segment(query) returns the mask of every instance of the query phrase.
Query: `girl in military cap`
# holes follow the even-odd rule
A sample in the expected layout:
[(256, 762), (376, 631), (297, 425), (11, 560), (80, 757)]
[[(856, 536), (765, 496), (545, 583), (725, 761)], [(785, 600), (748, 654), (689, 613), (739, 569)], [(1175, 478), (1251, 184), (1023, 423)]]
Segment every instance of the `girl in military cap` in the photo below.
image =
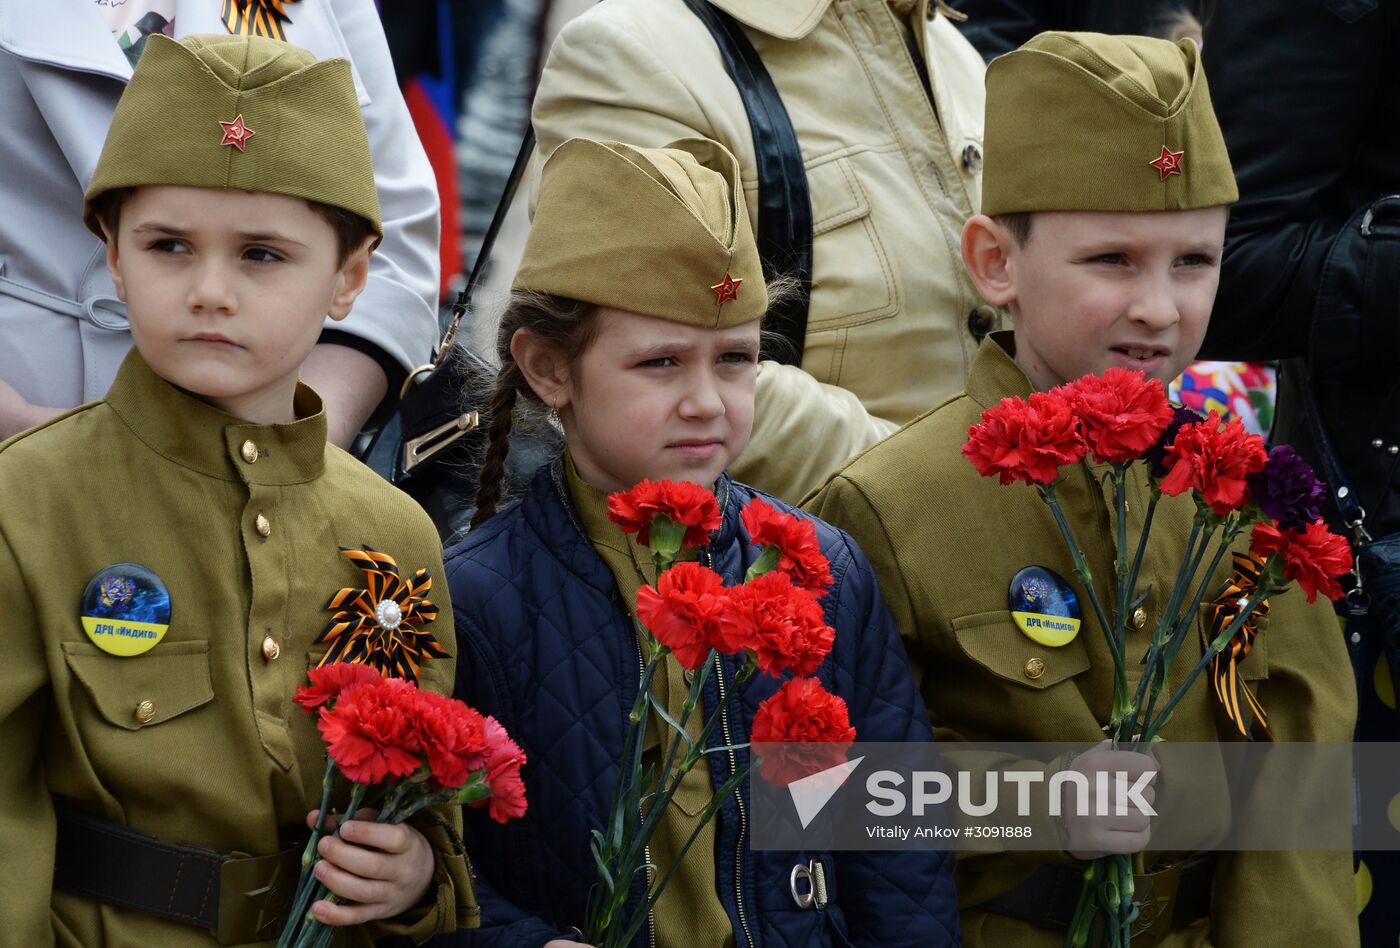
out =
[[(607, 496), (649, 478), (694, 482), (716, 491), (724, 520), (699, 555), (731, 584), (739, 583), (757, 553), (738, 511), (758, 493), (724, 473), (750, 439), (762, 318), (770, 299), (744, 207), (736, 160), (714, 141), (685, 140), (657, 150), (575, 139), (557, 149), (543, 168), (536, 217), (496, 346), (501, 364), (473, 532), (446, 557), (461, 650), (457, 695), (499, 718), (526, 749), (530, 814), (506, 826), (467, 818), (467, 840), (479, 870), (484, 924), (471, 943), (541, 948), (582, 923), (595, 868), (589, 849), (590, 832), (606, 825), (639, 671), (639, 641), (631, 609), (640, 585), (656, 581), (649, 553), (607, 518)], [(890, 946), (956, 944), (957, 918), (946, 853), (751, 853), (747, 791), (742, 784), (693, 846), (657, 906), (649, 927), (649, 944), (705, 948), (762, 943)], [(849, 704), (852, 725), (863, 740), (927, 741), (930, 734), (898, 641), (866, 559), (846, 535), (767, 496), (773, 506), (812, 521), (836, 582), (821, 603), (837, 638), (818, 676)], [(683, 781), (653, 839), (651, 862), (668, 867), (718, 785), (749, 762), (746, 749), (707, 754)], [(519, 502), (497, 510), (514, 410), (526, 407), (547, 413), (563, 430), (565, 455), (540, 470)], [(755, 708), (779, 683), (751, 679), (708, 743), (744, 745)], [(673, 717), (690, 687), (672, 655), (652, 688)], [(798, 900), (791, 882), (798, 867), (830, 880), (818, 899)], [(700, 701), (713, 709), (722, 698), (718, 683), (710, 677)], [(666, 728), (649, 728), (644, 747), (654, 753)], [(734, 656), (719, 656), (723, 681), (734, 679)]]

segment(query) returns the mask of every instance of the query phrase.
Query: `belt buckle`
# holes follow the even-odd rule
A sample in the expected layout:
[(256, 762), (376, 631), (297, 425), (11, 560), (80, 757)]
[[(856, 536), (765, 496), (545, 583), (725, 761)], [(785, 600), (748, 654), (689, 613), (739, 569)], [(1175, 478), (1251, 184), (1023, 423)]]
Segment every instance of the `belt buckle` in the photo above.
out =
[(1180, 882), (1182, 863), (1177, 862), (1155, 872), (1134, 875), (1134, 904), (1139, 908), (1139, 917), (1132, 923), (1131, 932), (1135, 942), (1140, 939), (1142, 945), (1155, 945), (1171, 932), (1177, 891)]
[(291, 847), (279, 853), (261, 857), (236, 857), (228, 859), (220, 867), (219, 904), (219, 927), (214, 933), (219, 945), (234, 945), (267, 940), (277, 937), (288, 912), (300, 876), (300, 847)]

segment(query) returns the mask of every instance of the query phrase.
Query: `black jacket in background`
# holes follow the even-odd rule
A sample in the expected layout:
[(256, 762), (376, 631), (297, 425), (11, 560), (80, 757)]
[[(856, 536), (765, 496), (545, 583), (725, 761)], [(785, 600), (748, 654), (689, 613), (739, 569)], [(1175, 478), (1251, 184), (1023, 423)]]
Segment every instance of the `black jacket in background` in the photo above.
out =
[[(1086, 31), (1115, 34), (1134, 34), (1164, 36), (1174, 11), (1185, 9), (1200, 17), (1201, 0), (1052, 0), (951, 0), (951, 5), (968, 16), (967, 22), (960, 25), (960, 31), (988, 61), (1021, 45), (1039, 33), (1048, 30)], [(1232, 0), (1237, 3), (1250, 0)]]
[[(1360, 221), (1368, 206), (1384, 195), (1400, 192), (1400, 4), (1386, 0), (1238, 0), (1218, 5), (1205, 33), (1204, 60), (1215, 107), (1223, 128), (1242, 196), (1228, 227), (1220, 288), (1202, 358), (1309, 360), (1329, 434), (1368, 514), (1367, 527), (1376, 536), (1400, 530), (1400, 493), (1393, 482), (1400, 459), (1400, 407), (1400, 265), (1400, 225), (1388, 225), (1393, 237), (1360, 238)], [(1297, 360), (1283, 365), (1274, 439), (1293, 444), (1316, 464), (1318, 455), (1302, 418), (1299, 385), (1305, 363)], [(1318, 292), (1326, 267), (1334, 282), (1322, 299)], [(1189, 151), (1183, 169), (1190, 174)]]

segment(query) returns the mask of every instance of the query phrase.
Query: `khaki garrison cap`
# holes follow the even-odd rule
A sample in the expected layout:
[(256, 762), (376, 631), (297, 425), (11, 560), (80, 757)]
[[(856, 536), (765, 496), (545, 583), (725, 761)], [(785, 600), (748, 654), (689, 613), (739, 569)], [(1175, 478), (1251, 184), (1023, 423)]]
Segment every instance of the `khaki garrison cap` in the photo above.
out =
[(619, 143), (572, 139), (559, 146), (543, 166), (534, 221), (513, 287), (706, 328), (732, 327), (761, 318), (767, 309), (767, 294), (759, 256), (746, 212), (736, 158), (720, 144), (704, 139), (684, 139), (658, 149), (639, 148)]
[(369, 146), (348, 61), (342, 58), (319, 61), (302, 48), (263, 37), (214, 34), (189, 36), (177, 41), (161, 35), (152, 35), (117, 106), (97, 168), (85, 194), (84, 222), (101, 237), (93, 202), (108, 190), (148, 184), (232, 189), (288, 195), (339, 207), (365, 218), (382, 237), (380, 213)]
[(1177, 44), (1155, 38), (1047, 31), (1016, 50), (996, 59), (988, 66), (982, 211), (989, 215), (1057, 210), (1126, 211), (1176, 211), (1230, 204), (1239, 199), (1235, 179), (1195, 44), (1188, 38)]

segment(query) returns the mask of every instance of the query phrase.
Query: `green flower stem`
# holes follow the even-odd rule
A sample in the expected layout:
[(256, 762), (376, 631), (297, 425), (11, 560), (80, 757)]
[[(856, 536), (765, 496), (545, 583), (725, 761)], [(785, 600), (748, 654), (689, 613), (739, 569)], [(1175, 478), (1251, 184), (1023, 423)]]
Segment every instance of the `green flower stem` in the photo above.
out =
[[(314, 902), (322, 899), (334, 903), (339, 899), (326, 888), (324, 884), (316, 884), (315, 895), (302, 910), (302, 919), (297, 938), (294, 944), (295, 948), (312, 948), (323, 933), (326, 927), (314, 917), (311, 908)], [(362, 803), (367, 789), (365, 785), (358, 783), (352, 783), (351, 796), (343, 817), (337, 824), (335, 836), (341, 839), (341, 832), (345, 819), (351, 819)]]
[(1120, 927), (1119, 942), (1124, 946), (1131, 946), (1131, 926), (1138, 916), (1139, 912), (1133, 901), (1135, 892), (1133, 857), (1125, 854), (1114, 857), (1119, 861), (1120, 873), (1120, 889), (1121, 897), (1118, 923)]
[(662, 893), (682, 863), (687, 853), (705, 827), (713, 818), (732, 792), (748, 777), (752, 766), (736, 771), (722, 784), (698, 819), (695, 827), (664, 874), (650, 886), (647, 896), (637, 910), (632, 920), (620, 937), (609, 945), (624, 946), (629, 945), (653, 910)]
[(659, 515), (652, 520), (649, 526), (647, 546), (650, 550), (658, 577), (674, 564), (683, 546), (686, 527), (664, 515)]
[(1113, 464), (1112, 470), (1116, 515), (1116, 534), (1115, 575), (1117, 583), (1117, 599), (1115, 613), (1115, 631), (1121, 631), (1124, 638), (1120, 640), (1120, 650), (1125, 650), (1127, 608), (1131, 597), (1131, 589), (1127, 584), (1129, 569), (1127, 554), (1127, 531), (1126, 464)]
[(1110, 727), (1115, 731), (1120, 720), (1129, 711), (1126, 682), (1124, 653), (1113, 625), (1109, 623), (1094, 585), (1091, 570), (1058, 501), (1055, 483), (1049, 483), (1040, 488), (1043, 497), (1049, 506), (1072, 558), (1076, 576), (1084, 587), (1107, 641), (1114, 664), (1114, 707), (1110, 719)]
[(329, 948), (338, 932), (338, 928), (334, 926), (323, 926), (323, 930), (319, 934), (316, 940), (313, 944), (312, 948)]
[(1099, 889), (1099, 899), (1106, 918), (1105, 930), (1110, 944), (1116, 948), (1120, 945), (1119, 906), (1121, 897), (1119, 864), (1113, 856), (1102, 857), (1105, 863), (1104, 880)]
[[(641, 623), (637, 621), (636, 625), (648, 647), (636, 698), (629, 714), (629, 724), (624, 745), (623, 759), (628, 765), (619, 767), (613, 798), (613, 811), (610, 815), (607, 848), (601, 857), (607, 865), (616, 865), (617, 854), (631, 847), (635, 823), (631, 816), (631, 791), (641, 779), (641, 762), (647, 719), (644, 713), (657, 666), (666, 653)], [(620, 894), (615, 890), (604, 894), (597, 888), (598, 900), (591, 896), (585, 926), (592, 932), (594, 925), (607, 925)], [(625, 893), (626, 886), (616, 886)]]
[[(1204, 513), (1198, 508), (1186, 545), (1187, 553), (1181, 564), (1166, 607), (1154, 630), (1150, 647), (1143, 664), (1143, 671), (1132, 705), (1132, 712), (1121, 721), (1115, 733), (1115, 746), (1130, 743), (1136, 730), (1144, 697), (1150, 684), (1155, 688), (1160, 688), (1162, 673), (1161, 657), (1176, 623), (1177, 611), (1209, 544), (1210, 535), (1200, 536), (1205, 520)], [(1147, 535), (1145, 530), (1139, 544), (1139, 556)]]
[(1097, 909), (1097, 904), (1094, 898), (1097, 878), (1103, 867), (1103, 860), (1097, 859), (1088, 863), (1084, 869), (1082, 885), (1075, 911), (1066, 935), (1065, 948), (1086, 948)]
[(1149, 504), (1145, 513), (1143, 525), (1130, 570), (1127, 585), (1130, 595), (1135, 591), (1145, 553), (1150, 532), (1158, 504), (1162, 495), (1160, 491), (1154, 486), (1151, 491)]
[[(630, 751), (629, 765), (619, 771), (619, 792), (614, 798), (616, 806), (625, 808), (614, 823), (620, 831), (614, 852), (630, 851), (634, 842), (636, 825), (632, 817), (633, 808), (631, 802), (642, 779), (642, 760), (648, 717), (643, 713), (649, 699), (651, 686), (657, 666), (667, 652), (657, 648), (654, 638), (647, 630), (644, 637), (652, 646), (643, 673), (636, 702), (629, 718), (631, 725), (628, 730), (627, 747)], [(620, 904), (619, 899), (625, 899), (626, 886), (618, 885), (619, 891), (612, 892), (610, 901)], [(606, 914), (612, 914), (611, 907)]]
[[(1150, 722), (1163, 688), (1167, 669), (1172, 668), (1188, 636), (1191, 624), (1220, 562), (1233, 543), (1242, 528), (1232, 523), (1225, 531), (1209, 566), (1202, 577), (1191, 606), (1183, 611), (1161, 658), (1146, 709), (1141, 719), (1144, 725)], [(1190, 687), (1188, 682), (1183, 688)]]
[[(635, 865), (644, 854), (650, 839), (679, 787), (681, 781), (703, 754), (703, 748), (707, 739), (719, 722), (722, 711), (735, 694), (735, 689), (728, 689), (725, 700), (709, 714), (700, 734), (673, 772), (672, 780), (667, 784), (665, 771), (658, 776), (656, 793), (652, 795), (650, 808), (631, 844), (623, 853), (618, 865), (625, 867)], [(712, 652), (709, 664), (713, 663), (715, 657)]]
[(1217, 568), (1224, 557), (1242, 531), (1242, 527), (1236, 524), (1229, 524), (1221, 537), (1219, 545), (1209, 566), (1202, 576), (1196, 590), (1192, 608), (1185, 610), (1176, 629), (1167, 658), (1168, 665), (1174, 663), (1186, 638), (1186, 633), (1209, 589)]
[(763, 552), (750, 566), (746, 572), (743, 582), (746, 584), (752, 580), (769, 572), (775, 568), (782, 557), (780, 548), (772, 544), (765, 544)]
[[(317, 819), (301, 858), (301, 866), (297, 889), (291, 904), (292, 908), (289, 919), (298, 918), (306, 907), (305, 900), (313, 888), (314, 875), (312, 871), (316, 857), (316, 848), (320, 838), (324, 835), (331, 797), (337, 771), (334, 761), (328, 754), (322, 784), (322, 793)], [(289, 923), (281, 933), (276, 948), (289, 948), (296, 933)]]
[(1260, 586), (1250, 598), (1239, 614), (1210, 644), (1200, 660), (1187, 676), (1181, 687), (1176, 690), (1155, 720), (1147, 719), (1144, 734), (1144, 740), (1150, 740), (1157, 735), (1170, 719), (1177, 706), (1212, 659), (1222, 651), (1253, 613), (1260, 602), (1267, 598), (1268, 590)]
[[(629, 835), (628, 844), (621, 847), (610, 863), (615, 879), (628, 878), (645, 855), (647, 846), (684, 777), (704, 753), (703, 748), (719, 722), (724, 709), (737, 693), (737, 689), (726, 689), (725, 700), (709, 713), (700, 733), (673, 770), (669, 759), (665, 770), (658, 776), (656, 792), (651, 795), (650, 809), (635, 833)], [(628, 892), (626, 887), (619, 885), (605, 916), (600, 916), (597, 927), (590, 926), (585, 932), (585, 938), (595, 944), (616, 931), (608, 924), (624, 907)], [(692, 692), (698, 706), (699, 688), (704, 684), (698, 673), (692, 682)], [(717, 656), (712, 652), (706, 664), (706, 670), (717, 663)], [(717, 793), (713, 799), (723, 801), (723, 795)], [(609, 942), (603, 942), (599, 948), (605, 948)], [(671, 778), (667, 782), (668, 770)]]
[(634, 726), (643, 722), (647, 700), (656, 669), (662, 658), (669, 653), (669, 649), (659, 646), (648, 630), (645, 635), (652, 646), (644, 667), (639, 686), (638, 694), (629, 713), (629, 723)]

